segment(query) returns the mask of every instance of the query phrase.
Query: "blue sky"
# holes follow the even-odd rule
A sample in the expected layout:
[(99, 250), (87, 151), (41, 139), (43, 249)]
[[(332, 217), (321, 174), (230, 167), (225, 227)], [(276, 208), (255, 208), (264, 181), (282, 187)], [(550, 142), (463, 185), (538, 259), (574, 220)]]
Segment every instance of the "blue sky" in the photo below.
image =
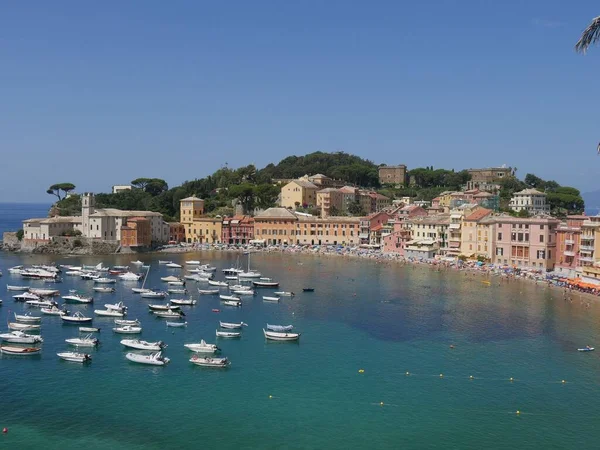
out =
[(598, 189), (600, 127), (596, 110), (599, 93), (600, 46), (582, 57), (572, 50), (582, 30), (600, 11), (599, 2), (529, 1), (306, 1), (290, 2), (257, 0), (250, 2), (153, 1), (123, 2), (1, 2), (0, 10), (0, 201), (50, 201), (45, 189), (54, 182), (75, 182), (78, 191), (104, 191), (138, 177), (162, 177), (171, 185), (210, 174), (227, 162), (232, 168), (252, 163), (260, 167), (289, 155), (342, 150), (380, 163), (459, 168), (507, 164), (518, 167), (518, 176), (528, 172), (588, 191)]

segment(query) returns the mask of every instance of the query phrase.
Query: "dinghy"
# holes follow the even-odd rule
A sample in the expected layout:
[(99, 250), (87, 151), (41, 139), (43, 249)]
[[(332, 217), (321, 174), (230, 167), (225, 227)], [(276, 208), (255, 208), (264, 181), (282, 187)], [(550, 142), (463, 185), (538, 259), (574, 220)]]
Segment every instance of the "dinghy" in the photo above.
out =
[(166, 282), (172, 282), (183, 281), (179, 278), (174, 276), (166, 276), (168, 277), (163, 277), (162, 276), (161, 281)]
[(238, 301), (242, 300), (239, 297), (226, 295), (219, 295), (220, 300)]
[(279, 285), (279, 283), (278, 282), (268, 281), (254, 281), (252, 282), (255, 287), (278, 287)]
[(196, 304), (198, 302), (190, 297), (189, 299), (171, 299), (170, 302), (171, 303), (175, 305), (179, 305), (192, 306)]
[(153, 312), (156, 317), (165, 318), (180, 318), (185, 315), (180, 311), (174, 311), (168, 310), (170, 311), (153, 311)]
[(124, 325), (135, 326), (139, 326), (140, 324), (139, 320), (137, 319), (132, 320), (120, 319), (115, 319), (114, 321), (115, 325), (126, 326)]
[(237, 323), (230, 323), (222, 322), (220, 321), (219, 323), (221, 328), (228, 329), (240, 329), (244, 326), (248, 326), (249, 325), (243, 322)]
[(215, 344), (209, 344), (207, 343), (203, 340), (201, 340), (200, 343), (196, 343), (184, 344), (185, 347), (194, 352), (199, 353), (214, 353), (220, 350)]
[(71, 345), (83, 347), (94, 347), (99, 344), (99, 340), (90, 334), (89, 334), (81, 338), (80, 337), (65, 339), (65, 343), (66, 342)]
[(240, 307), (242, 306), (242, 302), (238, 300), (239, 301), (229, 300), (221, 300), (223, 304), (224, 305), (229, 306)]
[(267, 330), (277, 332), (288, 332), (293, 330), (293, 325), (285, 325), (287, 326), (279, 325), (273, 325), (267, 324), (266, 326)]
[(182, 268), (182, 265), (176, 263), (170, 262), (171, 263), (167, 263), (166, 266), (168, 268), (174, 268), (178, 269)]
[(587, 346), (583, 348), (580, 348), (576, 349), (580, 352), (590, 352), (595, 350), (595, 348), (593, 347)]
[(142, 288), (131, 288), (132, 292), (140, 294), (143, 293), (150, 292), (154, 291), (152, 289)]
[(41, 321), (41, 317), (37, 316), (33, 316), (29, 313), (23, 315), (19, 315), (15, 313), (14, 314), (15, 319), (17, 322), (26, 323), (40, 323)]
[(233, 290), (232, 293), (235, 294), (239, 296), (253, 296), (255, 295), (255, 291), (251, 289), (247, 289), (249, 290)]
[(168, 295), (167, 294), (166, 292), (158, 291), (150, 291), (146, 292), (143, 292), (139, 294), (143, 298), (164, 298)]
[(75, 352), (60, 352), (62, 353), (57, 353), (57, 356), (65, 361), (81, 363), (91, 362), (92, 357), (88, 354), (81, 353)]
[(13, 355), (32, 355), (41, 353), (41, 348), (29, 347), (21, 347), (5, 346), (1, 346), (0, 351), (2, 354)]
[(176, 322), (166, 321), (166, 326), (169, 327), (185, 327), (187, 326), (187, 322)]
[(111, 287), (95, 286), (94, 285), (93, 290), (100, 293), (114, 293), (115, 291), (115, 289)]
[(222, 287), (226, 287), (230, 286), (225, 282), (221, 281), (208, 280), (208, 284), (214, 286)]
[(264, 296), (262, 297), (264, 301), (273, 302), (279, 302), (280, 300), (280, 298), (278, 297)]
[(280, 291), (275, 291), (274, 294), (281, 297), (291, 297), (295, 296), (295, 294), (294, 292)]
[(199, 294), (204, 295), (215, 295), (220, 293), (219, 289), (210, 289), (206, 290), (198, 289)]
[(29, 324), (17, 323), (13, 322), (9, 322), (7, 327), (11, 330), (24, 331), (39, 331), (41, 327), (41, 325)]
[(177, 280), (179, 281), (170, 281), (166, 283), (170, 286), (185, 286), (185, 281), (181, 280)]
[(98, 278), (94, 280), (95, 283), (104, 284), (114, 284), (116, 283), (116, 279), (112, 278), (102, 277), (103, 278)]
[(263, 331), (264, 335), (267, 340), (286, 341), (295, 341), (299, 340), (300, 333), (290, 333), (282, 332), (266, 331), (264, 328)]
[(222, 358), (213, 358), (205, 357), (205, 358), (194, 355), (189, 361), (196, 365), (206, 367), (216, 367), (225, 368), (230, 365), (230, 361), (226, 357)]
[(162, 357), (161, 351), (150, 355), (142, 355), (134, 353), (127, 353), (126, 357), (128, 360), (136, 363), (152, 365), (163, 366), (169, 363), (170, 359), (166, 357)]
[(41, 312), (46, 315), (57, 315), (61, 316), (64, 315), (69, 314), (69, 311), (64, 309), (60, 309), (56, 306), (52, 306), (48, 308), (41, 308)]
[(200, 261), (194, 260), (188, 260), (190, 261), (185, 261), (186, 265), (200, 265), (201, 263)]
[(216, 337), (227, 338), (239, 338), (241, 337), (241, 333), (239, 332), (229, 332), (216, 330)]
[(163, 305), (153, 304), (148, 306), (151, 311), (173, 311), (180, 310), (180, 306), (174, 305)]
[(159, 351), (167, 347), (167, 346), (164, 342), (160, 341), (153, 342), (149, 342), (137, 339), (124, 339), (119, 342), (126, 347), (132, 348), (140, 350)]
[(128, 309), (123, 303), (124, 302), (117, 302), (119, 303), (111, 304), (106, 304), (104, 305), (107, 310), (124, 311)]
[(27, 291), (29, 290), (29, 286), (23, 286), (7, 285), (7, 290), (10, 291)]
[(4, 340), (4, 341), (12, 343), (27, 344), (31, 344), (42, 343), (43, 341), (42, 336), (27, 334), (22, 331), (13, 331), (6, 333), (0, 334), (0, 339)]
[(100, 332), (100, 328), (96, 327), (79, 327), (79, 332), (84, 332), (89, 333), (96, 332)]
[(117, 333), (124, 334), (137, 334), (141, 333), (142, 329), (142, 328), (138, 326), (124, 325), (122, 326), (113, 328), (113, 331)]
[(126, 315), (126, 311), (123, 311), (108, 309), (104, 310), (94, 310), (94, 312), (97, 316), (106, 317), (123, 317)]
[(72, 315), (71, 316), (67, 315), (62, 315), (61, 318), (64, 321), (70, 323), (82, 323), (91, 322), (93, 319), (89, 317), (84, 316), (81, 312), (77, 311)]
[(315, 289), (313, 288), (303, 288), (303, 292), (314, 292)]

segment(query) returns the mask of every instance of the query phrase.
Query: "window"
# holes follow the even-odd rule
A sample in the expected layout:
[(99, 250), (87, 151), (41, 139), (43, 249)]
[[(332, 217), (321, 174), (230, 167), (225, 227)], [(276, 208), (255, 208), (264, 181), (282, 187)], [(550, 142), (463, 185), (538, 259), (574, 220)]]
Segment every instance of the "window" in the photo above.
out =
[(538, 250), (537, 253), (537, 259), (543, 259), (541, 260), (545, 259), (545, 251), (543, 250)]
[(496, 248), (496, 256), (503, 256), (503, 248)]
[(502, 240), (502, 234), (500, 231), (498, 234), (497, 240)]
[(539, 242), (542, 243), (544, 242), (544, 235), (540, 235), (539, 238)]
[(516, 241), (517, 234), (513, 232), (512, 234), (511, 232), (511, 239), (512, 241)]
[(540, 230), (544, 230), (544, 225), (542, 225), (544, 224), (540, 225)]
[(529, 240), (529, 233), (525, 233), (525, 241), (528, 242)]

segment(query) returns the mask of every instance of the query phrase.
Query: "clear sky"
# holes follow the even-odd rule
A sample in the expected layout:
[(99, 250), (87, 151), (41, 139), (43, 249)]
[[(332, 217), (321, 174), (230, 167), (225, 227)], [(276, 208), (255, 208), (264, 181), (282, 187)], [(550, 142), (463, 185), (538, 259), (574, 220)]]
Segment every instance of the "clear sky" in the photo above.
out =
[(289, 155), (342, 150), (382, 163), (462, 169), (504, 164), (516, 166), (521, 177), (528, 172), (588, 191), (599, 188), (600, 157), (595, 154), (600, 135), (598, 114), (600, 46), (582, 57), (572, 50), (582, 30), (600, 11), (599, 2), (554, 0), (354, 1), (116, 1), (89, 2), (59, 1), (0, 2), (0, 201), (51, 201), (45, 189), (54, 182), (73, 182), (79, 191), (107, 192), (113, 184), (125, 184), (137, 177), (160, 177), (172, 185), (208, 175), (226, 163), (232, 168), (252, 163), (260, 167)]

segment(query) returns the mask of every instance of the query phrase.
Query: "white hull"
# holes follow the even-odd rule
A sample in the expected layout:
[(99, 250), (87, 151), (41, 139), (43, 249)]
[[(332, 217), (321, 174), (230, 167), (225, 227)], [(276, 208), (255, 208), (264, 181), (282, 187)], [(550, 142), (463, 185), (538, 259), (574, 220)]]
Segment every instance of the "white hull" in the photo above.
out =
[(281, 297), (293, 297), (295, 294), (292, 292), (281, 291), (277, 291), (273, 293)]
[(86, 362), (91, 361), (91, 356), (87, 354), (80, 353), (74, 352), (63, 352), (61, 353), (57, 353), (57, 356), (62, 359), (66, 361), (73, 362), (82, 363)]
[(126, 326), (138, 326), (141, 324), (140, 323), (137, 319), (133, 320), (117, 319), (114, 320), (115, 325)]
[(198, 289), (199, 294), (204, 295), (215, 295), (219, 293), (220, 292), (218, 289), (204, 290)]
[(264, 296), (262, 297), (264, 301), (273, 302), (279, 302), (280, 298), (278, 297), (277, 297)]
[(241, 301), (240, 301), (222, 300), (222, 303), (227, 306), (241, 307)]
[(38, 354), (41, 352), (41, 348), (25, 347), (27, 348), (17, 347), (5, 346), (1, 346), (0, 351), (2, 354), (13, 355), (17, 355), (24, 356)]
[(295, 341), (299, 340), (300, 333), (295, 333), (277, 332), (267, 331), (263, 329), (264, 336), (267, 340), (286, 341)]
[(214, 344), (208, 344), (203, 340), (199, 343), (184, 344), (185, 347), (194, 352), (199, 353), (214, 353), (218, 351), (220, 349)]
[(108, 287), (104, 287), (96, 286), (98, 287), (93, 287), (93, 290), (100, 293), (114, 293), (116, 289)]
[(94, 327), (79, 327), (79, 331), (82, 332), (92, 333), (93, 332), (99, 332), (100, 330), (100, 328)]
[(175, 305), (188, 306), (192, 306), (196, 304), (198, 302), (195, 300), (175, 299), (171, 299), (170, 302), (171, 303)]
[(208, 367), (225, 368), (231, 364), (227, 358), (204, 358), (194, 355), (189, 361), (196, 365), (204, 367)]
[(162, 366), (167, 364), (170, 361), (169, 358), (162, 357), (160, 352), (150, 355), (141, 355), (133, 353), (127, 353), (126, 358), (130, 361), (142, 364)]
[(41, 321), (41, 317), (26, 315), (19, 315), (15, 314), (15, 320), (18, 322), (23, 323), (27, 323), (31, 324), (40, 323)]
[(225, 282), (219, 281), (208, 280), (208, 284), (214, 286), (222, 287), (226, 287), (230, 286)]
[(187, 322), (173, 322), (167, 321), (166, 324), (167, 327), (183, 327), (187, 326)]
[(216, 337), (227, 338), (239, 338), (241, 337), (241, 333), (239, 332), (225, 332), (216, 330)]
[(77, 295), (66, 295), (68, 296), (63, 296), (62, 299), (67, 302), (84, 304), (88, 304), (93, 302), (93, 298), (91, 297), (85, 297)]
[(153, 292), (152, 291), (151, 289), (139, 288), (131, 288), (132, 292), (140, 294), (143, 293)]
[(15, 286), (7, 285), (7, 290), (10, 291), (27, 291), (29, 290), (29, 286)]
[(169, 311), (153, 311), (154, 315), (161, 318), (176, 319), (178, 319), (182, 317), (182, 315), (177, 313), (173, 313)]
[(142, 332), (142, 328), (141, 327), (127, 326), (123, 326), (121, 327), (117, 327), (113, 328), (113, 331), (117, 333), (124, 334), (138, 334)]
[(21, 331), (15, 331), (8, 333), (0, 334), (0, 339), (7, 342), (12, 343), (27, 344), (31, 344), (42, 343), (43, 341), (41, 336), (27, 334)]
[(95, 283), (104, 284), (112, 284), (116, 283), (116, 279), (108, 278), (99, 278), (94, 280)]
[(244, 326), (246, 326), (248, 325), (243, 322), (237, 323), (230, 323), (220, 322), (220, 327), (224, 329), (240, 329)]
[(241, 299), (239, 297), (223, 295), (221, 295), (219, 296), (220, 300), (233, 301), (241, 301)]
[(113, 310), (94, 310), (94, 312), (97, 316), (110, 317), (124, 317), (125, 313), (121, 311)]
[(25, 331), (35, 331), (40, 330), (41, 326), (42, 325), (26, 324), (10, 322), (8, 324), (8, 328), (12, 330)]
[(126, 347), (141, 350), (155, 351), (159, 351), (166, 346), (162, 341), (153, 342), (149, 342), (136, 339), (124, 339), (119, 342)]
[(72, 316), (67, 316), (65, 315), (61, 316), (61, 319), (66, 322), (71, 323), (82, 323), (91, 322), (93, 318), (82, 316), (84, 315), (79, 312), (75, 312)]
[(255, 295), (255, 291), (250, 289), (248, 290), (237, 290), (231, 291), (238, 296), (253, 296)]
[(67, 339), (64, 341), (68, 343), (68, 344), (80, 347), (94, 347), (99, 344), (97, 339), (83, 339), (75, 338), (73, 339)]
[(161, 299), (165, 298), (167, 294), (163, 292), (157, 292), (151, 291), (153, 292), (145, 292), (140, 294), (141, 297), (144, 298), (161, 298)]
[(52, 315), (61, 316), (67, 314), (67, 312), (58, 308), (41, 308), (41, 312), (46, 315)]

